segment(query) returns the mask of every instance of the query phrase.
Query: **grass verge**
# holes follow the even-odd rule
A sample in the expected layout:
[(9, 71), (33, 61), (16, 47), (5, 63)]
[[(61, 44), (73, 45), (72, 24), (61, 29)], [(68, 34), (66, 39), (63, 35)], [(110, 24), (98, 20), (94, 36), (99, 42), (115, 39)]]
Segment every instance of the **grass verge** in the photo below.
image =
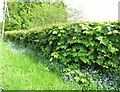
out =
[[(0, 75), (0, 84), (1, 82), (0, 88), (4, 90), (77, 90), (81, 88), (76, 85), (71, 83), (65, 83), (61, 77), (56, 73), (51, 72), (49, 69), (43, 62), (47, 62), (45, 61), (48, 60), (41, 57), (39, 57), (39, 60), (37, 56), (35, 56), (31, 51), (25, 52), (25, 50), (20, 49), (22, 50), (14, 49), (11, 45), (11, 43), (4, 43), (1, 38), (0, 41)], [(28, 55), (29, 52), (29, 57)]]

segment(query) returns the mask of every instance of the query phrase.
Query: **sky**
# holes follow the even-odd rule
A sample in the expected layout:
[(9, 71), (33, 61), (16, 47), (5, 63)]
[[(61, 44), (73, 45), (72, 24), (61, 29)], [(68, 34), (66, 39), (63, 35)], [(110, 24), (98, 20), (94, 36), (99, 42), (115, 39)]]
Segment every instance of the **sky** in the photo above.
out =
[(3, 4), (3, 0), (0, 0), (0, 21), (2, 21), (3, 11), (2, 10)]
[[(83, 18), (86, 20), (93, 21), (105, 21), (110, 20), (115, 21), (113, 20), (118, 20), (118, 3), (120, 0), (64, 0), (64, 1), (68, 6), (76, 9), (82, 11)], [(0, 0), (0, 20), (1, 22), (2, 12), (2, 5), (3, 7), (2, 2), (4, 0)]]
[(79, 10), (83, 10), (82, 11), (83, 14), (82, 14), (85, 19), (91, 21), (104, 21), (111, 20), (115, 21), (113, 20), (118, 20), (118, 3), (120, 0), (64, 0), (70, 7), (75, 8)]

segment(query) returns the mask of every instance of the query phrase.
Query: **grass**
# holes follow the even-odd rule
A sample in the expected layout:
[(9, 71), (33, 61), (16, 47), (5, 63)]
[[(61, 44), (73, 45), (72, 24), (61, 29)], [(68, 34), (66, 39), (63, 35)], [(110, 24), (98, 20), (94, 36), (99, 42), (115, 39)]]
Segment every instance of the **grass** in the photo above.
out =
[(71, 83), (65, 83), (58, 73), (52, 72), (51, 71), (46, 65), (44, 62), (48, 62), (47, 59), (43, 58), (42, 56), (38, 57), (34, 55), (31, 51), (26, 52), (23, 50), (13, 48), (10, 44), (6, 43), (3, 42), (1, 38), (0, 40), (0, 89), (2, 88), (4, 90), (77, 90), (81, 88), (76, 85)]

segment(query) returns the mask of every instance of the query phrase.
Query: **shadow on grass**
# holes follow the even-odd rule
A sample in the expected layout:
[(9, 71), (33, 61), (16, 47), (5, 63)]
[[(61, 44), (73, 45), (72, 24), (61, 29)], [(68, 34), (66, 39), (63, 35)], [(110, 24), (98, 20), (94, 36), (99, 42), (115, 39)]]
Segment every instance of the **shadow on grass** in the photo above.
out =
[(37, 53), (33, 50), (32, 50), (29, 48), (25, 47), (22, 45), (17, 45), (19, 44), (15, 42), (11, 42), (7, 41), (7, 43), (5, 40), (5, 43), (9, 44), (7, 45), (13, 48), (15, 50), (19, 52), (21, 52), (30, 58), (30, 60), (39, 65), (39, 63), (40, 63), (46, 67), (47, 67), (48, 70), (53, 73), (60, 77), (61, 77), (62, 81), (63, 80), (62, 75), (63, 77), (62, 72), (63, 67), (62, 64), (61, 64), (57, 62), (52, 61), (51, 63), (48, 58), (49, 57), (45, 57), (41, 52), (42, 51), (37, 51)]
[(40, 53), (39, 54), (35, 54), (35, 52), (29, 49), (22, 46), (19, 46), (18, 44), (10, 42), (5, 42), (1, 48), (0, 46), (0, 48), (4, 49), (2, 59), (3, 57), (2, 62), (3, 64), (2, 69), (4, 73), (2, 74), (3, 78), (3, 88), (1, 89), (8, 90), (29, 90), (27, 89), (36, 90), (72, 90), (80, 90), (81, 88), (76, 84), (74, 84), (70, 82), (65, 83), (63, 80), (61, 71), (60, 70), (59, 66), (56, 62), (50, 63), (48, 59)]

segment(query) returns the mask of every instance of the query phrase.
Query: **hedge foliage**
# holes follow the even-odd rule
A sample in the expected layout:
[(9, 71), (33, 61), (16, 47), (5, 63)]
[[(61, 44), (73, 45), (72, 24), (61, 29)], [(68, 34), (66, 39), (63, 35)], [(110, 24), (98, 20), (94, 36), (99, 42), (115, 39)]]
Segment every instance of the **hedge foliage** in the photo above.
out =
[(55, 60), (67, 66), (68, 65), (74, 64), (85, 65), (89, 65), (96, 64), (104, 68), (117, 67), (120, 63), (119, 64), (120, 58), (120, 23), (118, 22), (108, 22), (104, 23), (92, 22), (82, 22), (82, 21), (78, 23), (74, 23), (58, 25), (49, 28), (45, 28), (40, 30), (24, 31), (17, 32), (17, 31), (10, 32), (6, 32), (5, 34), (5, 38), (9, 39), (10, 41), (14, 41), (18, 42), (18, 43), (31, 48), (35, 51), (40, 52), (38, 51), (43, 51), (45, 55), (46, 55), (50, 58), (50, 62), (51, 61)]

